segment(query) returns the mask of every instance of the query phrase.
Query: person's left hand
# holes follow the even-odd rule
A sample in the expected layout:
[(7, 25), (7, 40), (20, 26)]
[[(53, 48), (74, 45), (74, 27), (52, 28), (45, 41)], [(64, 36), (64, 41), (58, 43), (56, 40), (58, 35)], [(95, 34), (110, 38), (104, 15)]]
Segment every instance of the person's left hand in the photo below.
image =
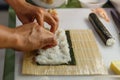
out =
[(51, 24), (51, 28), (50, 31), (54, 33), (55, 33), (56, 29), (57, 31), (58, 25), (58, 17), (55, 15), (53, 15), (48, 12), (44, 9), (30, 4), (26, 2), (25, 2), (21, 4), (23, 6), (18, 6), (14, 9), (18, 17), (23, 24), (26, 24), (32, 22), (36, 19), (39, 25), (43, 27), (44, 27), (44, 22), (47, 22), (50, 26)]
[(34, 22), (32, 23), (27, 24), (14, 28), (12, 32), (14, 33), (12, 34), (16, 39), (16, 43), (14, 46), (12, 43), (12, 48), (17, 49), (15, 50), (26, 51), (31, 51), (43, 48), (45, 49), (53, 47), (57, 45), (57, 42), (54, 34), (42, 27), (38, 25), (39, 24)]

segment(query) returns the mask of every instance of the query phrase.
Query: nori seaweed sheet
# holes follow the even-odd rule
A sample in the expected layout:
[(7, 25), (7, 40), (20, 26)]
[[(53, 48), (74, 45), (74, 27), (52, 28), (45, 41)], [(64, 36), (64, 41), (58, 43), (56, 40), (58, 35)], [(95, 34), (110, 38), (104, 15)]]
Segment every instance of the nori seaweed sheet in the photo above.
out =
[(71, 61), (67, 64), (70, 65), (76, 65), (76, 62), (73, 49), (72, 46), (71, 38), (70, 35), (70, 31), (66, 31), (66, 33), (65, 31), (67, 39), (69, 46), (70, 53)]
[(71, 38), (70, 35), (70, 31), (66, 30), (68, 31), (65, 31), (66, 37), (68, 42), (70, 53), (71, 61), (69, 61), (68, 64), (64, 63), (66, 64), (40, 64), (36, 62), (37, 65), (42, 66), (48, 66), (46, 65), (50, 66), (54, 66), (65, 65), (76, 65), (76, 62), (73, 49), (72, 46)]

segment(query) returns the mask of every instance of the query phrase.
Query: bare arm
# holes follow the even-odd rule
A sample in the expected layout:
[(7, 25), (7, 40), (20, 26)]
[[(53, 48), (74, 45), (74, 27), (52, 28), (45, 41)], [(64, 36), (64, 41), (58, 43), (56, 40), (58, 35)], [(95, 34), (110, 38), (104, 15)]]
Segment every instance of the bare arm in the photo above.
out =
[(13, 45), (16, 45), (17, 41), (16, 36), (15, 38), (14, 30), (9, 28), (5, 26), (0, 25), (0, 48), (13, 48)]
[(21, 6), (27, 1), (24, 0), (5, 0), (12, 8), (16, 9), (16, 7)]

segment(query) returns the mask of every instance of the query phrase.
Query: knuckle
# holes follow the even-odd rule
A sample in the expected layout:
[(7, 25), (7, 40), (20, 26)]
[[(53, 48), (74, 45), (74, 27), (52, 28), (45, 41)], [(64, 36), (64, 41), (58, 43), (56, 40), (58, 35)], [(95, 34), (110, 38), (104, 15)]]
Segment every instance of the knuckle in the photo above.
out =
[(41, 9), (38, 9), (37, 12), (39, 14), (43, 14), (45, 12)]

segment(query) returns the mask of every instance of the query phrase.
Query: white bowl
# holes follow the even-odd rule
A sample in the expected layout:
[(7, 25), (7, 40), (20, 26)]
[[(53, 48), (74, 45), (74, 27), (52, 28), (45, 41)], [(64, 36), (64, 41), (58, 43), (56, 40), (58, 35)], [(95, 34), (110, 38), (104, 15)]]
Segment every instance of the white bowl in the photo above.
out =
[(67, 3), (67, 0), (52, 0), (53, 2), (49, 4), (50, 3), (47, 3), (42, 0), (32, 0), (33, 2), (39, 6), (46, 8), (53, 8), (60, 7), (62, 4)]
[(87, 8), (96, 8), (101, 7), (109, 0), (79, 0), (81, 4), (82, 7)]

